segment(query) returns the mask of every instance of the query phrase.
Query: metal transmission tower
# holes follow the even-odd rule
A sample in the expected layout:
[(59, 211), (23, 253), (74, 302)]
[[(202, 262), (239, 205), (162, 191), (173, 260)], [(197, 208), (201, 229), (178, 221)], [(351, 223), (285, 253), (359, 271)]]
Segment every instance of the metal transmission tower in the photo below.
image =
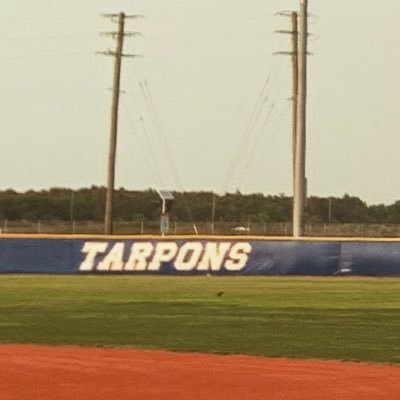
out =
[(297, 126), (295, 152), (295, 169), (294, 192), (293, 217), (293, 236), (299, 237), (304, 235), (304, 212), (307, 186), (305, 172), (306, 150), (306, 112), (307, 90), (307, 68), (308, 46), (308, 0), (300, 0), (299, 28), (299, 75), (298, 94), (297, 117)]
[(115, 57), (114, 68), (113, 89), (111, 115), (111, 124), (109, 148), (108, 165), (107, 190), (106, 195), (105, 220), (104, 233), (108, 235), (113, 234), (113, 210), (114, 196), (115, 174), (116, 151), (117, 143), (118, 119), (121, 73), (122, 57), (136, 57), (136, 55), (123, 53), (124, 38), (128, 36), (136, 36), (141, 34), (137, 32), (125, 32), (125, 20), (128, 19), (143, 17), (140, 15), (126, 15), (122, 12), (118, 14), (103, 14), (103, 17), (109, 18), (114, 22), (118, 23), (118, 32), (105, 32), (101, 34), (105, 35), (112, 36), (117, 42), (115, 51), (100, 52), (100, 54)]
[(291, 30), (277, 30), (276, 33), (288, 35), (291, 35), (292, 39), (292, 47), (291, 51), (280, 51), (273, 54), (278, 55), (290, 55), (292, 59), (292, 84), (293, 82), (292, 91), (292, 164), (293, 186), (293, 191), (294, 193), (295, 171), (296, 140), (297, 130), (297, 115), (298, 93), (299, 72), (298, 69), (298, 13), (293, 11), (282, 11), (275, 14), (279, 16), (291, 17)]

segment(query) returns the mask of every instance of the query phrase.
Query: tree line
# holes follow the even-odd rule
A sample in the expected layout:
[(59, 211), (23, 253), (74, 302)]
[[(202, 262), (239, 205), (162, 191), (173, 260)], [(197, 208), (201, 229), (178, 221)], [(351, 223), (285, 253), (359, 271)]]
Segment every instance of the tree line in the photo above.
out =
[[(174, 192), (175, 198), (170, 215), (172, 220), (206, 222), (211, 220), (243, 223), (254, 222), (290, 222), (292, 218), (292, 197), (283, 195), (243, 194), (238, 192), (219, 195), (205, 192)], [(48, 190), (19, 192), (12, 190), (0, 191), (0, 220), (53, 220), (100, 221), (104, 219), (105, 198), (106, 188), (93, 186), (76, 190), (65, 188), (52, 188)], [(389, 223), (400, 224), (400, 201), (387, 205), (368, 205), (358, 197), (346, 194), (342, 197), (319, 197), (313, 196), (307, 199), (306, 212), (306, 222), (317, 223)], [(121, 188), (115, 191), (114, 210), (114, 218), (118, 221), (157, 221), (161, 210), (161, 201), (156, 191), (151, 189), (142, 191), (128, 190)]]

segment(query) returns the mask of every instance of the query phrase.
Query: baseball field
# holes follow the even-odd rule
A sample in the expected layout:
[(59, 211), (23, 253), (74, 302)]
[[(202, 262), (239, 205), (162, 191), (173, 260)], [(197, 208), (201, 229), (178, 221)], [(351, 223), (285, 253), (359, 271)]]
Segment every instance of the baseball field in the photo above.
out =
[(111, 276), (68, 276), (2, 275), (0, 281), (0, 399), (46, 398), (46, 389), (53, 394), (52, 399), (109, 398), (108, 390), (120, 393), (115, 398), (160, 399), (216, 398), (337, 399), (374, 398), (397, 399), (400, 392), (400, 278), (265, 278)]

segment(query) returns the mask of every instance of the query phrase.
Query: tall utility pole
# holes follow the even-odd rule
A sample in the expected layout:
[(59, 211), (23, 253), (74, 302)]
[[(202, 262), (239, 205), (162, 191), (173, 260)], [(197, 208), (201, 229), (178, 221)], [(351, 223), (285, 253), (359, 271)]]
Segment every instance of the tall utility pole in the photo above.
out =
[(109, 235), (113, 234), (113, 209), (114, 197), (115, 175), (116, 148), (117, 144), (118, 117), (120, 88), (121, 66), (124, 36), (125, 18), (125, 13), (120, 13), (118, 17), (118, 24), (117, 43), (115, 55), (112, 102), (111, 119), (111, 125), (109, 145), (108, 166), (106, 199), (105, 216), (105, 234)]
[(305, 155), (306, 157), (306, 112), (307, 90), (307, 80), (308, 26), (308, 0), (300, 0), (300, 19), (299, 42), (299, 73), (298, 94), (297, 117), (296, 139), (295, 152), (295, 170), (294, 193), (293, 216), (293, 236), (300, 237), (304, 235), (304, 212), (306, 196)]
[(277, 30), (275, 33), (291, 35), (292, 51), (282, 51), (274, 53), (276, 55), (290, 55), (292, 59), (292, 122), (292, 166), (293, 188), (294, 193), (295, 171), (296, 143), (297, 127), (298, 88), (299, 77), (298, 64), (298, 13), (293, 11), (283, 11), (276, 14), (277, 15), (291, 18), (291, 30)]
[(102, 52), (102, 54), (114, 56), (115, 58), (114, 66), (113, 89), (111, 115), (111, 125), (109, 145), (107, 183), (104, 232), (108, 235), (113, 235), (113, 209), (114, 197), (115, 175), (116, 150), (117, 146), (118, 119), (120, 86), (121, 78), (121, 73), (122, 57), (136, 57), (133, 55), (127, 54), (123, 54), (124, 37), (138, 35), (138, 32), (125, 32), (125, 18), (136, 18), (141, 16), (128, 16), (121, 12), (118, 14), (106, 14), (103, 16), (110, 18), (114, 21), (117, 20), (118, 24), (118, 31), (105, 33), (106, 35), (110, 35), (115, 38), (117, 42), (115, 52), (112, 51)]
[(293, 192), (294, 194), (295, 171), (296, 144), (297, 128), (297, 118), (298, 96), (299, 69), (298, 64), (298, 13), (293, 11), (291, 15), (292, 29), (292, 82), (293, 86), (292, 93), (293, 91), (292, 100), (292, 165), (293, 187)]

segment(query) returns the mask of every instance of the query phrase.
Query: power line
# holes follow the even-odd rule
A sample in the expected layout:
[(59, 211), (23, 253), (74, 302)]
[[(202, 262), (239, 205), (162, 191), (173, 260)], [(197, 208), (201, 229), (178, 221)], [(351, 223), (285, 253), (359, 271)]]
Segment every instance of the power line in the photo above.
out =
[(13, 60), (28, 59), (52, 58), (62, 57), (81, 56), (91, 56), (95, 55), (91, 52), (69, 52), (67, 53), (46, 53), (40, 54), (24, 55), (0, 57), (0, 62), (1, 60), (5, 61), (9, 60), (9, 61)]
[(97, 33), (90, 33), (92, 34), (84, 33), (65, 33), (67, 34), (45, 35), (38, 35), (16, 36), (1, 36), (0, 39), (1, 42), (10, 41), (17, 41), (21, 40), (25, 42), (29, 41), (46, 40), (58, 40), (64, 38), (71, 38), (96, 37)]
[(0, 22), (3, 23), (13, 23), (13, 24), (17, 21), (44, 21), (65, 20), (78, 19), (91, 18), (95, 19), (99, 17), (94, 14), (81, 14), (63, 15), (57, 14), (59, 15), (34, 16), (25, 17), (17, 16), (6, 16), (0, 17)]
[(263, 134), (266, 127), (267, 126), (270, 119), (271, 115), (274, 110), (275, 106), (275, 103), (272, 103), (270, 107), (264, 122), (258, 134), (251, 150), (249, 154), (242, 173), (242, 176), (239, 182), (239, 187), (240, 187), (245, 175), (247, 172), (258, 146)]
[(189, 204), (184, 196), (184, 192), (179, 175), (178, 171), (176, 167), (167, 141), (156, 109), (154, 100), (148, 83), (146, 79), (145, 78), (143, 83), (139, 83), (140, 87), (151, 117), (156, 131), (159, 137), (161, 145), (163, 146), (165, 155), (171, 172), (179, 190), (181, 191), (182, 195), (182, 200), (187, 214), (193, 227), (196, 234), (197, 234), (197, 229), (194, 222), (192, 213)]
[(268, 75), (260, 92), (252, 113), (251, 114), (236, 151), (235, 155), (229, 168), (225, 180), (224, 188), (223, 192), (226, 191), (230, 183), (235, 170), (236, 169), (243, 150), (243, 148), (246, 144), (256, 124), (265, 104), (267, 103), (268, 97), (265, 93), (265, 91), (269, 84), (270, 80), (270, 75)]
[[(142, 115), (139, 115), (141, 125), (141, 129), (144, 135), (146, 146), (147, 144), (147, 149), (146, 153), (139, 151), (141, 157), (147, 165), (149, 170), (153, 169), (153, 171), (158, 180), (161, 185), (164, 185), (163, 180), (158, 167), (155, 155), (153, 149)], [(131, 128), (131, 132), (135, 135), (135, 137), (139, 142), (140, 148), (143, 149), (144, 147), (139, 134), (135, 134), (136, 129), (135, 124), (132, 118), (132, 114), (123, 96), (121, 97), (122, 101), (121, 102), (125, 111), (126, 117)], [(150, 158), (145, 156), (145, 154), (149, 154)]]
[[(239, 165), (244, 161), (248, 152), (255, 132), (254, 133), (256, 127), (268, 101), (272, 99), (272, 103), (276, 103), (280, 91), (286, 76), (281, 74), (283, 65), (283, 59), (280, 59), (276, 69), (274, 61), (272, 64), (266, 82), (269, 85), (265, 85), (261, 91), (254, 109), (250, 117), (249, 121), (236, 150), (236, 152), (233, 161), (230, 166), (225, 181), (225, 185), (222, 192), (226, 192), (229, 186), (232, 182), (236, 171), (239, 169)], [(272, 82), (276, 81), (275, 76), (281, 78), (278, 81), (278, 92), (273, 96), (271, 95), (272, 89)], [(262, 99), (264, 92), (268, 88), (268, 93), (264, 95), (264, 99)], [(265, 102), (260, 105), (260, 101), (264, 101)]]
[(156, 157), (155, 157), (151, 143), (149, 135), (142, 115), (140, 115), (140, 120), (143, 132), (149, 149), (149, 153), (153, 163), (159, 182), (163, 188), (164, 186), (165, 188), (165, 184), (159, 170)]
[[(265, 144), (267, 147), (267, 151), (271, 151), (273, 147), (269, 146), (280, 130), (280, 129), (285, 118), (288, 112), (290, 107), (290, 103), (288, 102), (286, 106), (277, 121), (278, 121), (275, 127), (276, 128), (271, 129), (271, 135), (269, 135)], [(239, 185), (239, 189), (242, 189), (243, 180), (244, 182), (247, 175), (243, 175)], [(258, 162), (258, 158), (257, 160), (254, 153), (254, 157), (250, 160), (253, 161), (256, 159), (255, 164), (259, 163)], [(267, 154), (267, 152), (263, 153), (264, 158)], [(255, 150), (259, 149), (255, 146)], [(249, 169), (245, 171), (248, 173)], [(246, 181), (247, 183), (247, 178)]]
[(155, 106), (155, 104), (146, 79), (143, 84), (141, 81), (139, 84), (147, 107), (150, 115), (152, 119), (156, 132), (157, 133), (164, 151), (170, 170), (173, 175), (175, 180), (180, 187), (181, 184), (178, 172), (174, 162), (172, 154), (170, 149), (163, 129), (157, 112)]
[[(267, 129), (271, 120), (271, 117), (279, 101), (279, 97), (286, 79), (287, 74), (282, 74), (281, 78), (278, 82), (277, 89), (275, 93), (271, 98), (271, 102), (267, 110), (267, 113), (261, 126), (257, 130), (253, 129), (252, 133), (253, 133), (252, 141), (248, 140), (248, 141), (242, 152), (240, 161), (243, 160), (243, 166), (239, 179), (239, 186), (241, 186), (242, 182), (249, 170), (252, 160), (263, 135), (265, 132), (269, 132)], [(280, 73), (282, 69), (280, 67), (278, 71)]]

